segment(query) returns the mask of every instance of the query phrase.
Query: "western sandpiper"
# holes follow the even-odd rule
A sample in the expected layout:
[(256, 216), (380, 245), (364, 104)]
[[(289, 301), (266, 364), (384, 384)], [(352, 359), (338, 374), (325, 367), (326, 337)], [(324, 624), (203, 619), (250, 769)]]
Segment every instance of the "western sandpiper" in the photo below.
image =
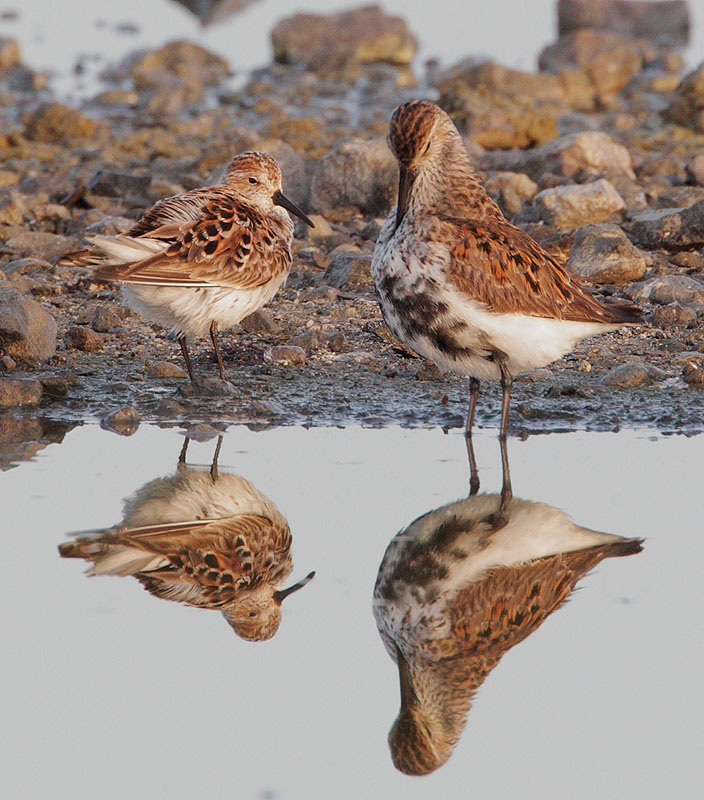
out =
[(82, 558), (93, 563), (87, 574), (133, 576), (154, 596), (200, 608), (220, 610), (237, 635), (249, 641), (270, 639), (279, 630), (282, 600), (308, 583), (315, 573), (285, 589), (279, 588), (292, 569), (290, 528), (285, 518), (272, 502), (241, 476), (223, 473), (218, 470), (217, 461), (222, 439), (220, 437), (211, 467), (207, 473), (186, 465), (187, 438), (184, 444), (175, 475), (150, 481), (125, 502), (122, 522), (114, 528), (80, 533), (73, 541), (60, 545), (59, 552), (64, 558)]
[(480, 379), (500, 380), (503, 390), (501, 436), (506, 434), (512, 380), (517, 373), (541, 367), (565, 355), (580, 340), (639, 320), (640, 310), (624, 303), (600, 304), (582, 285), (579, 279), (523, 231), (509, 222), (478, 180), (460, 135), (447, 114), (433, 103), (421, 100), (400, 105), (391, 116), (389, 144), (400, 165), (398, 201), (380, 232), (372, 263), (373, 278), (384, 318), (392, 332), (416, 352), (446, 369), (470, 376), (470, 400), (466, 431), (470, 436)]
[(272, 298), (285, 280), (290, 269), (293, 226), (287, 210), (312, 227), (310, 219), (281, 192), (282, 176), (277, 161), (265, 153), (247, 152), (235, 157), (227, 166), (221, 184), (196, 189), (158, 201), (126, 234), (88, 237), (90, 248), (64, 256), (63, 264), (95, 267), (96, 278), (119, 282), (128, 305), (146, 318), (161, 325), (178, 338), (191, 381), (195, 381), (185, 338), (211, 335), (221, 377), (225, 381), (225, 371), (217, 336), (218, 330), (232, 327)]
[(482, 494), (441, 507), (418, 518), (391, 541), (383, 558), (374, 590), (374, 617), (385, 648), (398, 667), (402, 707), (388, 737), (394, 766), (406, 774), (420, 775), (432, 772), (448, 760), (461, 735), (474, 694), (504, 654), (538, 628), (569, 596), (579, 580), (605, 558), (635, 554), (642, 550), (642, 541), (589, 530), (572, 523), (562, 511), (548, 505), (510, 497), (510, 493)]

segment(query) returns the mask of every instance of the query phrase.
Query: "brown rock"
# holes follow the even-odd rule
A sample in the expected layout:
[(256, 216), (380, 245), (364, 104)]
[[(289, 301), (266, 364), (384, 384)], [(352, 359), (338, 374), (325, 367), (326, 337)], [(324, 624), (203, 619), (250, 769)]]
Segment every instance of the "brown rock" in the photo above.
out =
[(82, 326), (72, 326), (67, 333), (67, 342), (69, 347), (87, 352), (97, 352), (103, 349), (104, 345), (103, 337), (90, 328)]
[(28, 405), (36, 405), (41, 401), (42, 393), (42, 386), (40, 382), (36, 380), (29, 380), (6, 378), (0, 378), (0, 407), (12, 407)]
[(20, 48), (18, 42), (15, 40), (3, 37), (0, 37), (0, 70), (7, 70), (20, 65), (21, 61), (20, 54)]
[(667, 328), (674, 327), (686, 327), (696, 321), (697, 315), (695, 311), (690, 308), (684, 307), (676, 302), (657, 307), (653, 313), (652, 320), (653, 324), (659, 327)]
[(57, 328), (53, 317), (38, 303), (21, 295), (12, 289), (0, 289), (0, 343), (5, 353), (18, 361), (29, 363), (41, 363), (52, 357), (56, 350), (56, 340)]
[(587, 224), (600, 222), (620, 214), (625, 210), (625, 203), (609, 181), (601, 179), (591, 183), (562, 186), (544, 190), (535, 196), (533, 203), (537, 215), (548, 224), (560, 229), (573, 229)]
[(704, 304), (704, 282), (695, 279), (688, 276), (678, 275), (660, 275), (632, 285), (626, 292), (629, 298), (637, 302), (645, 301), (665, 305), (676, 302), (683, 304), (691, 303)]
[(249, 333), (255, 334), (276, 335), (280, 332), (280, 326), (274, 319), (269, 312), (263, 309), (258, 309), (242, 320), (240, 324), (241, 328)]
[(638, 363), (630, 362), (621, 365), (612, 370), (603, 377), (602, 383), (607, 386), (617, 388), (633, 388), (649, 384), (651, 379), (648, 369), (645, 365)]
[(108, 413), (101, 421), (101, 427), (112, 431), (124, 436), (130, 436), (134, 434), (138, 428), (139, 424), (139, 415), (136, 409), (131, 406), (125, 406)]
[(301, 347), (290, 345), (278, 345), (267, 349), (264, 354), (264, 360), (269, 363), (293, 366), (303, 366), (306, 362), (306, 353)]
[(370, 254), (357, 251), (342, 251), (334, 255), (329, 266), (323, 275), (323, 281), (328, 285), (337, 288), (345, 288), (349, 289), (366, 288), (373, 285), (371, 273), (371, 262), (372, 258)]
[(182, 368), (171, 362), (160, 361), (152, 365), (148, 372), (148, 377), (156, 379), (160, 379), (183, 378), (187, 377), (187, 373)]
[(519, 213), (523, 210), (523, 205), (526, 200), (530, 200), (538, 193), (538, 185), (529, 177), (523, 173), (509, 172), (498, 172), (486, 180), (485, 187), (490, 196), (501, 206), (503, 211), (510, 216)]
[(29, 139), (40, 142), (53, 143), (80, 138), (93, 137), (96, 132), (96, 122), (76, 110), (57, 103), (44, 103), (27, 120), (25, 134)]
[(176, 41), (142, 55), (132, 66), (131, 73), (137, 88), (152, 88), (162, 86), (165, 81), (164, 75), (176, 76), (188, 82), (203, 85), (219, 85), (230, 73), (229, 63), (223, 58), (198, 45), (184, 41)]
[(689, 386), (698, 387), (704, 387), (704, 368), (691, 364), (686, 364), (683, 370), (683, 379)]
[(567, 268), (588, 282), (618, 284), (631, 283), (642, 278), (646, 271), (647, 265), (645, 257), (627, 238), (619, 226), (603, 223), (583, 227), (576, 231), (571, 247)]
[(40, 231), (25, 231), (10, 238), (6, 243), (6, 247), (21, 257), (28, 257), (45, 259), (49, 261), (55, 260), (69, 252), (76, 249), (78, 245), (78, 240), (72, 237)]
[(561, 34), (584, 28), (593, 28), (610, 31), (624, 35), (641, 36), (672, 43), (684, 44), (688, 41), (690, 26), (689, 8), (687, 0), (659, 0), (655, 2), (651, 0), (558, 0), (558, 29)]
[(111, 309), (104, 305), (100, 305), (95, 310), (92, 316), (90, 323), (92, 329), (97, 332), (102, 333), (108, 332), (120, 327), (121, 321), (118, 315)]

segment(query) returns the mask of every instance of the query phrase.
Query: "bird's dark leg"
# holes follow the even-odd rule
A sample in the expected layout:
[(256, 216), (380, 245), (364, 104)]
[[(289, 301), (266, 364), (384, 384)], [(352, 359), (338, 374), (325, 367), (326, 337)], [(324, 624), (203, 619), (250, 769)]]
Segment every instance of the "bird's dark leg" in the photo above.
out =
[(498, 361), (501, 372), (501, 385), (503, 392), (502, 410), (501, 417), (500, 431), (499, 436), (505, 438), (507, 434), (509, 416), (510, 398), (513, 379), (504, 362), (501, 360)]
[(500, 514), (504, 514), (508, 505), (512, 498), (512, 489), (507, 448), (507, 438), (504, 436), (500, 438), (500, 446), (502, 466), (502, 484), (501, 497)]
[(188, 436), (186, 436), (178, 459), (178, 464), (186, 464), (186, 458), (188, 446), (190, 441)]
[(186, 366), (191, 382), (195, 384), (195, 379), (191, 364), (191, 362), (187, 347), (186, 341), (185, 334), (181, 334), (178, 339), (182, 352)]
[(480, 383), (478, 379), (472, 377), (470, 380), (470, 399), (466, 426), (465, 431), (465, 438), (470, 470), (470, 496), (478, 492), (480, 484), (477, 466), (472, 439), (472, 431), (477, 398), (479, 390)]
[(221, 378), (224, 382), (226, 378), (224, 365), (218, 344), (217, 331), (217, 323), (212, 320), (210, 327), (210, 335), (214, 348)]
[(211, 479), (215, 482), (218, 477), (218, 461), (222, 443), (223, 439), (223, 435), (219, 435), (210, 470)]

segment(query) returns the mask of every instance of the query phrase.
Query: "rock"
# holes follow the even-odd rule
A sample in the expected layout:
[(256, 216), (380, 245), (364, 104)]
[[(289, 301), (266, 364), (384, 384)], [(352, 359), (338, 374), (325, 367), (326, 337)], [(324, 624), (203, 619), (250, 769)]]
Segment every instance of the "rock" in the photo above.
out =
[(533, 201), (535, 211), (540, 219), (559, 229), (573, 229), (586, 224), (600, 222), (621, 213), (625, 210), (625, 203), (609, 181), (601, 179), (591, 183), (561, 186), (545, 190), (536, 195)]
[(699, 304), (704, 303), (704, 282), (695, 279), (687, 276), (677, 275), (662, 275), (634, 284), (625, 291), (626, 295), (632, 300), (639, 303), (645, 301), (665, 305), (672, 303), (688, 304), (692, 303)]
[(693, 309), (681, 306), (679, 303), (676, 302), (661, 306), (655, 309), (652, 318), (652, 323), (657, 326), (665, 328), (674, 327), (686, 327), (697, 320), (697, 314)]
[(95, 121), (76, 110), (58, 103), (45, 103), (29, 116), (25, 129), (25, 134), (28, 139), (40, 142), (56, 143), (74, 139), (92, 137), (96, 134), (97, 128)]
[(691, 364), (687, 364), (683, 370), (683, 379), (689, 386), (698, 387), (704, 386), (704, 368)]
[(291, 145), (279, 139), (267, 139), (257, 142), (256, 150), (270, 155), (276, 159), (282, 169), (282, 185), (283, 193), (297, 205), (306, 210), (308, 206), (310, 195), (310, 181), (304, 160)]
[(52, 316), (38, 303), (21, 295), (12, 289), (0, 289), (0, 344), (5, 354), (18, 361), (34, 364), (44, 362), (53, 356), (56, 351), (57, 326)]
[(69, 392), (70, 386), (77, 382), (76, 376), (52, 376), (41, 379), (42, 388), (45, 396), (56, 398), (66, 397)]
[(187, 429), (186, 434), (187, 438), (200, 442), (206, 442), (221, 434), (221, 431), (207, 423), (198, 423), (190, 425)]
[(323, 282), (336, 288), (356, 289), (369, 287), (373, 285), (371, 270), (371, 255), (357, 251), (342, 251), (334, 255), (329, 266), (323, 275)]
[(139, 426), (139, 415), (137, 410), (131, 406), (125, 406), (110, 412), (101, 419), (101, 427), (125, 436), (130, 436), (134, 434)]
[(327, 343), (328, 349), (333, 352), (340, 352), (348, 348), (348, 343), (347, 339), (343, 333), (339, 332), (333, 334), (328, 338)]
[(22, 225), (24, 214), (24, 207), (17, 197), (12, 194), (6, 193), (0, 196), (0, 225)]
[(29, 270), (40, 270), (44, 271), (52, 269), (52, 264), (39, 258), (33, 257), (28, 258), (16, 259), (3, 265), (3, 271), (8, 277), (15, 277)]
[(4, 372), (10, 372), (17, 368), (17, 363), (11, 356), (7, 355), (3, 355), (0, 359), (0, 366)]
[(231, 15), (237, 13), (253, 3), (257, 0), (175, 0), (197, 16), (203, 26), (217, 23), (221, 23)]
[(335, 234), (335, 231), (325, 217), (319, 214), (309, 214), (309, 217), (314, 224), (314, 228), (306, 227), (306, 235), (308, 239), (319, 242), (327, 239)]
[(553, 73), (572, 68), (578, 68), (584, 72), (602, 103), (610, 95), (615, 95), (623, 89), (635, 75), (641, 71), (644, 63), (643, 44), (636, 41), (625, 39), (615, 33), (588, 29), (582, 29), (563, 36), (555, 43), (544, 48), (539, 57), (538, 63), (541, 70)]
[(148, 375), (150, 378), (159, 379), (183, 378), (187, 377), (187, 372), (177, 365), (171, 362), (160, 361), (155, 363), (149, 368)]
[(641, 246), (650, 249), (664, 248), (671, 249), (704, 245), (704, 199), (685, 208), (649, 209), (635, 214), (625, 228)]
[(408, 65), (416, 54), (416, 42), (402, 19), (386, 15), (379, 6), (373, 5), (330, 15), (321, 15), (309, 13), (298, 13), (277, 23), (271, 33), (275, 61), (286, 64), (302, 64), (315, 71), (325, 72), (356, 65), (377, 62), (386, 62), (398, 65)]
[(690, 128), (698, 132), (704, 132), (704, 61), (697, 68), (686, 75), (677, 88), (673, 101), (663, 112), (663, 119)]
[(523, 173), (509, 172), (498, 172), (486, 180), (485, 187), (490, 196), (501, 206), (503, 211), (509, 216), (520, 213), (523, 209), (524, 202), (533, 198), (538, 191), (538, 185), (529, 177)]
[(297, 366), (303, 366), (306, 362), (306, 353), (301, 347), (290, 345), (278, 345), (267, 349), (264, 354), (264, 360), (269, 363), (282, 365)]
[(103, 349), (104, 345), (103, 337), (88, 327), (80, 326), (74, 326), (68, 329), (67, 336), (67, 343), (69, 347), (87, 352), (97, 352)]
[(497, 170), (510, 170), (524, 172), (538, 182), (547, 172), (579, 182), (584, 182), (602, 177), (610, 178), (618, 176), (625, 176), (631, 179), (635, 179), (630, 155), (627, 149), (613, 140), (608, 134), (600, 131), (585, 131), (565, 136), (529, 151), (500, 154), (488, 154), (482, 160), (482, 167)]
[(198, 45), (184, 41), (176, 41), (144, 54), (132, 65), (131, 74), (137, 88), (153, 88), (165, 85), (169, 87), (168, 74), (182, 79), (188, 84), (203, 85), (218, 85), (231, 74), (229, 63), (223, 58)]
[(46, 259), (48, 261), (55, 260), (78, 247), (78, 240), (72, 237), (40, 231), (25, 231), (9, 238), (6, 244), (7, 248), (21, 257), (29, 257)]
[(87, 188), (91, 193), (103, 196), (125, 198), (143, 198), (147, 195), (151, 182), (151, 175), (147, 174), (141, 175), (116, 170), (100, 169), (89, 182)]
[(273, 318), (269, 312), (263, 309), (259, 309), (243, 319), (239, 326), (244, 330), (249, 333), (255, 334), (276, 335), (280, 333), (280, 326)]
[(327, 338), (321, 331), (309, 330), (304, 333), (294, 337), (290, 341), (291, 345), (300, 347), (307, 351), (320, 349), (327, 343)]
[(704, 152), (695, 154), (687, 164), (686, 168), (688, 176), (692, 180), (699, 186), (704, 186)]
[(121, 326), (121, 321), (118, 315), (111, 309), (104, 305), (100, 305), (95, 309), (90, 323), (92, 330), (101, 333), (109, 332)]
[(638, 280), (645, 274), (647, 267), (646, 259), (642, 254), (627, 238), (619, 226), (604, 223), (585, 226), (576, 231), (570, 250), (567, 268), (584, 280), (594, 283), (625, 284)]
[(183, 405), (174, 400), (169, 398), (164, 398), (159, 404), (155, 410), (155, 412), (158, 416), (166, 418), (175, 418), (185, 413), (186, 409)]
[(21, 64), (20, 50), (19, 43), (15, 40), (4, 37), (0, 37), (0, 70), (8, 70)]
[(684, 44), (688, 41), (690, 28), (690, 18), (687, 0), (659, 0), (655, 2), (651, 0), (558, 0), (558, 28), (560, 35), (583, 28), (592, 28), (609, 31), (625, 35), (646, 37), (661, 42), (676, 44)]
[(37, 405), (41, 401), (42, 395), (42, 386), (40, 382), (36, 380), (17, 379), (9, 378), (0, 378), (0, 406), (5, 408), (29, 405)]
[(678, 155), (671, 151), (661, 153), (657, 153), (649, 156), (642, 161), (636, 168), (636, 173), (639, 180), (644, 183), (647, 178), (659, 176), (665, 177), (671, 182), (685, 182), (687, 175), (684, 160)]
[(602, 383), (607, 386), (617, 388), (633, 388), (646, 385), (650, 382), (651, 378), (647, 367), (643, 364), (632, 362), (628, 362), (617, 367), (606, 374), (602, 379)]
[(311, 190), (311, 208), (323, 213), (340, 206), (355, 206), (365, 214), (376, 215), (389, 210), (394, 201), (398, 179), (398, 173), (395, 159), (389, 150), (384, 139), (366, 140), (353, 139), (341, 142), (334, 150), (319, 161), (314, 172)]

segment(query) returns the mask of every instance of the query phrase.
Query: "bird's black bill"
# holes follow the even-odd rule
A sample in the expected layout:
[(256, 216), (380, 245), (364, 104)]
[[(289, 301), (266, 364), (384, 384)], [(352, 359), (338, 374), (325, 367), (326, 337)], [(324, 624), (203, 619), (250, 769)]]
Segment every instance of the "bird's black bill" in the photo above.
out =
[(400, 164), (399, 185), (395, 227), (394, 231), (400, 226), (407, 209), (411, 189), (416, 176), (415, 172), (411, 171), (406, 167)]
[(314, 224), (304, 212), (300, 209), (281, 192), (277, 190), (272, 197), (274, 204), (281, 206), (291, 213), (295, 215), (305, 222), (311, 228), (315, 227)]
[(417, 702), (415, 692), (413, 688), (408, 665), (398, 646), (396, 646), (397, 665), (398, 667), (400, 680), (401, 702), (402, 708), (408, 708), (412, 705)]
[(313, 571), (300, 581), (285, 589), (280, 591), (275, 591), (273, 596), (276, 603), (280, 604), (286, 597), (304, 587), (315, 575), (315, 571)]

